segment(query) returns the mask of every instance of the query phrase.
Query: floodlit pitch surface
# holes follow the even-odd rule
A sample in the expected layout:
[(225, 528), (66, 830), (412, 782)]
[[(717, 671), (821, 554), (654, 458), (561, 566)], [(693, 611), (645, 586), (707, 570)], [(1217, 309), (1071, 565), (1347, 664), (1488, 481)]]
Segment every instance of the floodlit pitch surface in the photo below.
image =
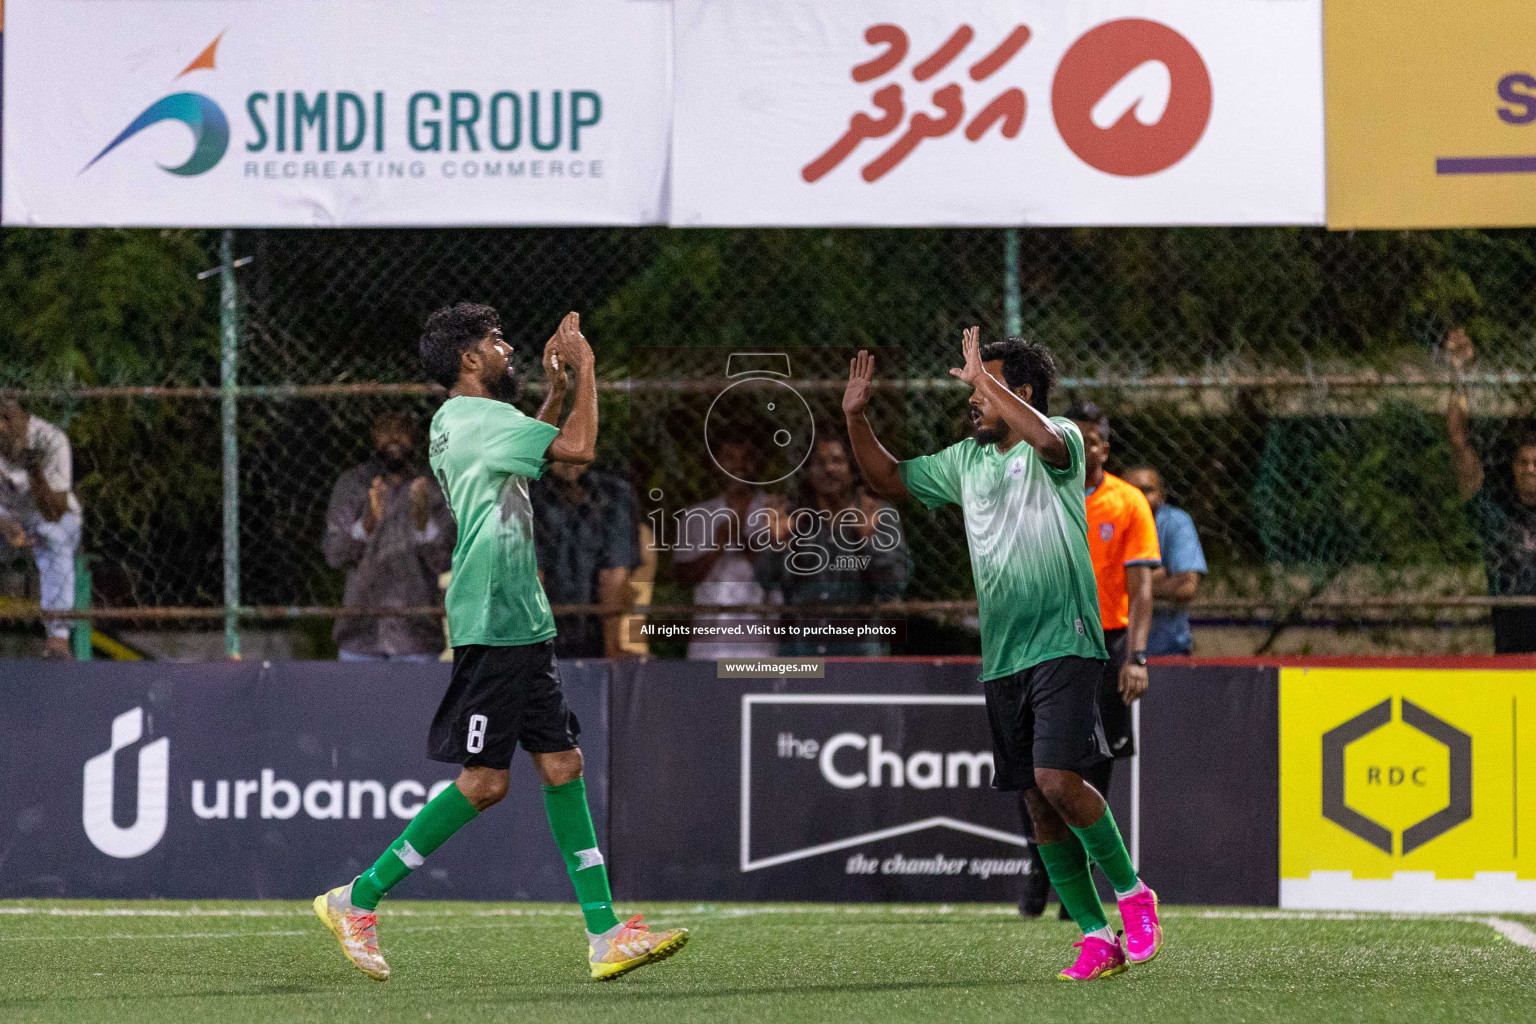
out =
[(121, 902), (0, 902), (0, 1021), (316, 1021), (547, 1021), (553, 1024), (622, 1020), (794, 1022), (917, 1021), (934, 1024), (974, 1021), (1326, 1021), (1536, 1021), (1536, 918), (1516, 915), (1421, 917), (1165, 907), (1169, 940), (1158, 960), (1106, 981), (1074, 986), (1053, 977), (1070, 959), (1076, 929), (1053, 919), (1021, 922), (1011, 908), (991, 906), (650, 905), (639, 907), (656, 926), (688, 925), (694, 940), (679, 956), (609, 984), (588, 981), (579, 917), (567, 908), (542, 905), (387, 902), (379, 928), (394, 978), (381, 986), (353, 970), (305, 903)]

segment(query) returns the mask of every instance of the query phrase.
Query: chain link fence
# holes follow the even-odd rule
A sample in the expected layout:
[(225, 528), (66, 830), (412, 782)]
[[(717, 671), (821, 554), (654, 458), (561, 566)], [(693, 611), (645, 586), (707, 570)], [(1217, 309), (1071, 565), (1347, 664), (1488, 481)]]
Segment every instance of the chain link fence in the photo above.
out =
[[(719, 491), (719, 476), (696, 432), (700, 406), (723, 378), (723, 352), (787, 352), (818, 431), (841, 432), (838, 404), (849, 354), (862, 346), (880, 351), (882, 436), (899, 456), (931, 451), (966, 434), (966, 388), (948, 379), (962, 327), (978, 322), (986, 340), (1015, 329), (1048, 342), (1063, 374), (1051, 411), (1078, 397), (1098, 401), (1113, 422), (1111, 471), (1151, 464), (1198, 526), (1210, 567), (1196, 616), (1267, 626), (1259, 647), (1292, 624), (1325, 619), (1396, 631), (1427, 623), (1476, 624), (1489, 604), (1480, 547), (1456, 487), (1443, 414), (1456, 378), (1441, 352), (1448, 330), (1464, 326), (1478, 349), (1464, 382), (1490, 489), (1509, 492), (1512, 441), (1535, 400), (1536, 232), (1482, 231), (1334, 234), (1314, 229), (676, 230), (652, 229), (239, 231), (232, 237), (239, 291), (234, 440), (238, 460), (239, 590), (244, 620), (305, 619), (303, 653), (326, 653), (324, 611), (342, 603), (342, 575), (321, 554), (327, 502), (338, 475), (368, 457), (371, 425), (383, 412), (405, 414), (422, 435), (442, 392), (422, 382), (414, 348), (427, 312), (463, 298), (497, 306), (524, 382), (523, 408), (537, 404), (538, 354), (564, 310), (577, 309), (598, 357), (603, 428), (598, 463), (631, 478), (645, 515), (661, 502), (696, 501)], [(90, 605), (101, 625), (197, 620), (212, 629), (223, 614), (224, 578), (219, 291), (217, 231), (6, 231), (0, 280), (0, 389), (70, 434), (92, 583)], [(962, 624), (974, 594), (958, 510), (902, 510), (910, 557), (903, 595), (921, 619)], [(5, 585), (12, 622), (37, 621), (24, 558), (11, 557)], [(692, 599), (663, 556), (655, 602), (676, 607)], [(915, 630), (909, 650), (952, 649), (969, 641), (936, 628)], [(769, 489), (793, 494), (793, 478)]]

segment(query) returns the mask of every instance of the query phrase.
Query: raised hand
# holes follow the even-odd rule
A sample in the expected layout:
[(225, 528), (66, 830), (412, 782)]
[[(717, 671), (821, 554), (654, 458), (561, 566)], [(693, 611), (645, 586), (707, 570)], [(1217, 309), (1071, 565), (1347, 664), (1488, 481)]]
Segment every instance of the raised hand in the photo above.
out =
[(850, 375), (842, 401), (842, 407), (845, 415), (851, 416), (861, 414), (868, 405), (870, 387), (874, 370), (874, 357), (865, 350), (860, 350), (855, 358), (850, 361)]
[(1472, 342), (1465, 329), (1457, 328), (1449, 333), (1446, 339), (1445, 346), (1447, 356), (1453, 368), (1459, 372), (1465, 371), (1475, 357), (1475, 350)]
[(962, 349), (964, 364), (961, 368), (950, 368), (950, 374), (974, 386), (986, 372), (980, 356), (979, 335), (979, 326), (972, 326), (964, 331), (962, 337)]

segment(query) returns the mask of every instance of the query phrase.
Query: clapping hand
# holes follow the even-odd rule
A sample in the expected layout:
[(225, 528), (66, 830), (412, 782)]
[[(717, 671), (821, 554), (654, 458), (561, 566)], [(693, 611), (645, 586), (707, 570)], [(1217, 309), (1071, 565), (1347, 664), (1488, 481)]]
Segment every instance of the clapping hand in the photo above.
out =
[(590, 346), (580, 329), (579, 314), (573, 311), (567, 314), (560, 323), (556, 337), (556, 355), (568, 365), (578, 370), (591, 365), (594, 357)]
[(373, 533), (384, 516), (385, 510), (389, 495), (389, 489), (388, 485), (382, 476), (376, 476), (371, 483), (368, 493), (368, 501), (362, 521), (364, 532), (369, 534)]
[(409, 487), (409, 500), (414, 523), (418, 532), (425, 531), (429, 524), (431, 508), (431, 489), (425, 476), (414, 478)]
[(31, 540), (23, 527), (14, 519), (0, 514), (0, 538), (13, 549), (25, 549), (31, 547)]

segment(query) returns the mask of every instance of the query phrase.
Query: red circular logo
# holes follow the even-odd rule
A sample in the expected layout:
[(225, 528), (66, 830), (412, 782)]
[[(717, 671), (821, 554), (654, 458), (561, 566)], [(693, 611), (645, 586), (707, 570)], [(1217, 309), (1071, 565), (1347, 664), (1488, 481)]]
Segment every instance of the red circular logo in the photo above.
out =
[[(1104, 172), (1124, 176), (1141, 176), (1161, 172), (1179, 161), (1195, 147), (1209, 122), (1213, 92), (1207, 68), (1193, 45), (1178, 32), (1158, 22), (1133, 18), (1107, 22), (1088, 31), (1069, 48), (1058, 65), (1052, 88), (1052, 111), (1059, 132), (1070, 149), (1083, 161)], [(1155, 108), (1166, 97), (1166, 103), (1158, 117)]]

